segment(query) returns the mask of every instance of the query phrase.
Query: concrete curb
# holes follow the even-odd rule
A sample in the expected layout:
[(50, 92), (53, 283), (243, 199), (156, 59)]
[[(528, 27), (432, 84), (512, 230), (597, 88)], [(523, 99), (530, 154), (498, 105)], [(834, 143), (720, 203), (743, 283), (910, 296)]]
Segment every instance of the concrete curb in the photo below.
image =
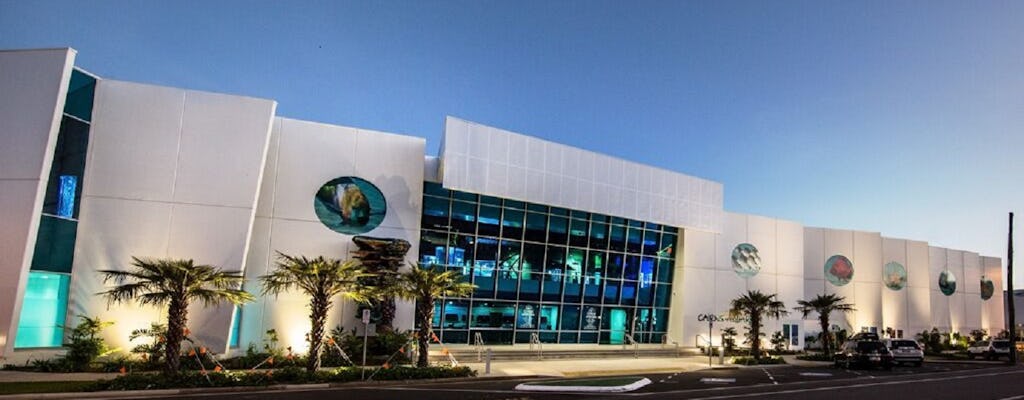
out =
[(633, 391), (652, 383), (648, 378), (643, 378), (627, 385), (613, 386), (565, 386), (535, 385), (523, 383), (516, 386), (514, 390), (525, 391), (552, 392), (573, 392), (596, 393), (617, 393)]
[(259, 392), (316, 390), (335, 388), (369, 386), (385, 386), (414, 383), (419, 384), (467, 382), (476, 381), (497, 381), (519, 379), (541, 378), (541, 376), (503, 376), (501, 377), (467, 377), (409, 380), (371, 381), (362, 381), (304, 384), (284, 384), (264, 386), (244, 386), (222, 387), (142, 390), (112, 391), (78, 392), (35, 393), (0, 395), (0, 400), (59, 399), (116, 398), (131, 397), (173, 396), (218, 393), (236, 393)]

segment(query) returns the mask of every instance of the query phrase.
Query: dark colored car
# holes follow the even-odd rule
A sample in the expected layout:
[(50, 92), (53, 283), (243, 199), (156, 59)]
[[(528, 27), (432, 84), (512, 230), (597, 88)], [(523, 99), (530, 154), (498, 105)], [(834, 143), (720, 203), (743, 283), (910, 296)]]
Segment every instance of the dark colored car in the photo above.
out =
[(894, 357), (884, 343), (878, 340), (849, 340), (834, 354), (834, 362), (836, 367), (843, 367), (848, 369), (852, 367), (858, 367), (871, 368), (880, 367), (886, 369), (892, 369), (894, 364)]

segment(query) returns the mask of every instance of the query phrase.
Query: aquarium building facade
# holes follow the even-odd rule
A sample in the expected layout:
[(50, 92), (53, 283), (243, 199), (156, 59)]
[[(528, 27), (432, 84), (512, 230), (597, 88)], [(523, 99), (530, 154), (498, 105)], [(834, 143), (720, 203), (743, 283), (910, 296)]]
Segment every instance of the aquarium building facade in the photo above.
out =
[[(512, 345), (532, 340), (586, 347), (629, 342), (694, 346), (708, 341), (708, 323), (697, 320), (700, 314), (725, 315), (731, 300), (751, 289), (774, 294), (788, 306), (822, 293), (837, 293), (856, 305), (856, 312), (833, 316), (833, 323), (849, 331), (878, 331), (906, 337), (933, 327), (949, 332), (1004, 329), (1002, 272), (1000, 259), (867, 232), (804, 226), (798, 222), (725, 211), (723, 184), (447, 116), (440, 152), (427, 154), (423, 138), (277, 117), (275, 101), (104, 79), (76, 67), (73, 49), (0, 51), (0, 244), (0, 356), (13, 361), (52, 355), (79, 314), (115, 322), (103, 333), (112, 346), (130, 349), (129, 332), (163, 320), (160, 310), (132, 304), (110, 304), (97, 294), (107, 288), (97, 269), (127, 269), (133, 257), (185, 258), (245, 273), (246, 289), (259, 294), (258, 277), (273, 269), (276, 253), (351, 258), (356, 235), (408, 241), (407, 262), (441, 265), (461, 272), (478, 287), (472, 297), (439, 300), (433, 323), (440, 340), (448, 344)], [(277, 297), (260, 296), (247, 306), (192, 307), (189, 324), (194, 339), (221, 354), (261, 345), (266, 331), (274, 328), (284, 345), (303, 350), (308, 323), (304, 297), (287, 293)], [(820, 330), (815, 319), (794, 314), (767, 322), (765, 332), (782, 332), (793, 349), (805, 346), (805, 337)], [(356, 305), (338, 299), (328, 324), (353, 330), (361, 327)], [(401, 330), (414, 328), (413, 304), (399, 302), (394, 325)], [(717, 323), (710, 336), (717, 346), (721, 329), (742, 323)]]

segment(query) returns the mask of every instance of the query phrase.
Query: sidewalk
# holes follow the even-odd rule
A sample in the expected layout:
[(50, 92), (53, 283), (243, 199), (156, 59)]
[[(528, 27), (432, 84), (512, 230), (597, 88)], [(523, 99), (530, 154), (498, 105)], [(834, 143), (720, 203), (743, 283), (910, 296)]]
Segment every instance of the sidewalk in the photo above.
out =
[[(491, 362), (491, 374), (485, 374), (485, 364), (481, 362), (464, 362), (460, 364), (477, 370), (479, 377), (549, 376), (568, 377), (611, 375), (690, 371), (708, 368), (707, 357), (688, 356), (675, 358), (625, 358), (603, 359), (564, 359), (499, 361)], [(9, 371), (0, 371), (0, 382), (44, 382), (67, 381), (89, 381), (101, 379), (111, 379), (117, 377), (120, 373), (52, 373)], [(718, 366), (716, 357), (713, 365)]]
[[(485, 364), (480, 362), (465, 362), (461, 364), (477, 370), (479, 377), (528, 376), (545, 376), (568, 377), (633, 374), (668, 372), (693, 371), (708, 368), (707, 357), (689, 356), (673, 358), (660, 357), (656, 358), (625, 358), (603, 359), (564, 359), (501, 361), (492, 362), (490, 374), (485, 374)], [(716, 357), (713, 365), (718, 366)]]

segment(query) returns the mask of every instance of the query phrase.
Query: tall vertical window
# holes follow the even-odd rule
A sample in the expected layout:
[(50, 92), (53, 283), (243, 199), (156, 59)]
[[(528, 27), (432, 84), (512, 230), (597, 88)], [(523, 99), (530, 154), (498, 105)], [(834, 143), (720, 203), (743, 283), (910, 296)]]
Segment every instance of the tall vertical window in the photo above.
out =
[(63, 339), (63, 327), (66, 317), (69, 276), (65, 274), (42, 272), (30, 272), (21, 311), (15, 343), (15, 348), (61, 347)]
[(76, 69), (72, 72), (47, 183), (36, 241), (30, 267), (30, 271), (14, 343), (16, 348), (61, 347), (67, 306), (69, 276), (72, 267), (89, 134), (96, 78)]

